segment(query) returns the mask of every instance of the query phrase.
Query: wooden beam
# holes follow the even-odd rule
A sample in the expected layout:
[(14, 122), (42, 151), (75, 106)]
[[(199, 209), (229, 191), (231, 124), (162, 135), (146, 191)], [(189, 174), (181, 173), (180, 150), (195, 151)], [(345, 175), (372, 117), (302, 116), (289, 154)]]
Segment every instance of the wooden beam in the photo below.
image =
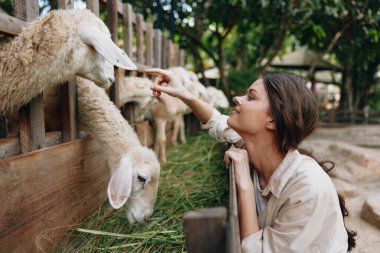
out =
[(99, 16), (99, 0), (88, 0), (86, 1), (87, 7), (87, 8), (93, 12), (96, 16)]
[(179, 52), (179, 66), (184, 66), (185, 64), (185, 53), (184, 49), (180, 49)]
[(133, 32), (132, 13), (132, 8), (131, 4), (123, 4), (123, 13), (124, 33), (124, 50), (130, 58), (133, 62), (134, 61), (133, 50)]
[[(107, 2), (108, 23), (108, 27), (111, 33), (112, 39), (117, 46), (118, 44), (118, 4), (119, 0), (111, 0)], [(116, 69), (118, 68), (116, 66), (114, 71), (115, 77), (115, 81), (110, 88), (110, 98), (118, 108), (120, 107), (119, 88), (119, 84), (120, 80), (118, 76), (120, 72)]]
[[(62, 104), (61, 102), (62, 112), (62, 137), (64, 143), (71, 140), (75, 140), (78, 136), (78, 121), (77, 103), (76, 82), (76, 78), (70, 80), (61, 86), (61, 98)], [(71, 0), (59, 0), (58, 3), (59, 8), (66, 9), (74, 9), (74, 2)]]
[[(20, 147), (22, 153), (28, 152), (45, 147), (45, 129), (43, 103), (43, 99), (42, 94), (35, 96), (29, 104), (24, 106), (21, 108), (19, 117), (20, 119), (19, 123), (20, 131)], [(25, 21), (29, 22), (37, 18), (39, 14), (39, 7), (38, 0), (33, 0), (29, 1), (23, 0), (14, 0), (14, 13), (15, 17)]]
[(13, 157), (0, 161), (0, 246), (1, 252), (42, 252), (41, 247), (47, 252), (54, 252), (54, 246), (62, 237), (71, 226), (95, 210), (103, 203), (106, 197), (106, 188), (109, 177), (106, 161), (102, 154), (99, 143), (87, 138), (69, 142), (52, 147)]
[(226, 231), (227, 211), (225, 207), (216, 207), (212, 208), (204, 208), (189, 212), (184, 215), (184, 226), (186, 242), (186, 246), (189, 253), (221, 253), (225, 252), (225, 239)]
[(153, 67), (153, 24), (149, 22), (147, 23), (146, 24), (146, 45), (145, 64)]
[(7, 14), (1, 13), (0, 14), (0, 32), (5, 33), (12, 35), (17, 35), (21, 32), (22, 28), (23, 27), (28, 23), (17, 18), (13, 17)]
[(137, 49), (137, 62), (143, 64), (145, 64), (144, 57), (144, 36), (143, 23), (144, 23), (142, 14), (137, 14), (136, 23), (136, 31)]
[(235, 180), (235, 171), (234, 164), (232, 161), (229, 170), (229, 213), (228, 217), (227, 240), (227, 252), (239, 253), (241, 252), (239, 222), (238, 215), (237, 194)]
[(155, 29), (154, 32), (154, 53), (153, 51), (154, 57), (154, 61), (153, 66), (157, 68), (161, 68), (162, 66), (162, 34), (161, 30)]

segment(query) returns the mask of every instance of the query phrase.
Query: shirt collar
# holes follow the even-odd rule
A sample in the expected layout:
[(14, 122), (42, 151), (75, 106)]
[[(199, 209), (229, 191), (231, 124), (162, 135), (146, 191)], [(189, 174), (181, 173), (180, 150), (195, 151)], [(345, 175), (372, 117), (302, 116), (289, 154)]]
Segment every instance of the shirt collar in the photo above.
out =
[(272, 175), (267, 185), (262, 192), (262, 196), (267, 196), (270, 192), (277, 198), (279, 198), (280, 194), (292, 175), (299, 165), (301, 161), (301, 155), (298, 150), (289, 150), (284, 159), (276, 169)]

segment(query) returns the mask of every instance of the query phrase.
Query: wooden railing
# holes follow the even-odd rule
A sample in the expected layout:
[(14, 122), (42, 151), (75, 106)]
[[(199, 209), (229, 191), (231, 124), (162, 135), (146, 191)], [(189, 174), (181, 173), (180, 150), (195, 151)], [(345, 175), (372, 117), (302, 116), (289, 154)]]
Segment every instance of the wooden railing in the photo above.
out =
[(241, 253), (239, 224), (238, 215), (237, 194), (235, 180), (235, 169), (232, 162), (229, 169), (229, 201), (228, 212), (226, 207), (203, 208), (188, 212), (184, 216), (184, 225), (186, 242), (186, 246), (189, 253)]
[(366, 124), (380, 124), (380, 111), (376, 110), (368, 110), (367, 112), (364, 110), (356, 110), (352, 111), (346, 110), (321, 110), (320, 114), (321, 122), (325, 125), (343, 125)]

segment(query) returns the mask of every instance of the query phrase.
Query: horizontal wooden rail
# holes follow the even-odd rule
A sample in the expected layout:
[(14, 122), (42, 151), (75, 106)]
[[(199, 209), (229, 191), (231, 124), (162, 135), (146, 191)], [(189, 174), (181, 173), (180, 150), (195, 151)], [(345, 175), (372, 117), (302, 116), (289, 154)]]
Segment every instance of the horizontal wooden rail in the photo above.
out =
[(27, 22), (23, 21), (20, 19), (16, 18), (4, 13), (0, 13), (0, 33), (5, 33), (11, 35), (18, 35), (21, 31), (23, 26), (24, 27), (25, 26)]

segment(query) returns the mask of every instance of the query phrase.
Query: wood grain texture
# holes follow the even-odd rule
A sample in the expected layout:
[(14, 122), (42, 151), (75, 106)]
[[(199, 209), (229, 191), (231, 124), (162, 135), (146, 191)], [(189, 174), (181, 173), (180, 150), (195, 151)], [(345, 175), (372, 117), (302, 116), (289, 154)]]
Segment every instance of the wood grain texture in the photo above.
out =
[[(53, 246), (50, 241), (55, 242), (65, 233), (69, 225), (75, 224), (78, 220), (88, 215), (99, 207), (105, 199), (106, 188), (109, 177), (105, 159), (102, 155), (99, 146), (95, 141), (87, 139), (69, 142), (49, 148), (44, 149), (13, 157), (0, 161), (0, 249), (5, 252), (36, 252), (35, 240), (39, 238), (42, 246), (49, 248), (48, 253)], [(48, 239), (40, 238), (44, 232)], [(54, 229), (62, 226), (62, 229)]]

